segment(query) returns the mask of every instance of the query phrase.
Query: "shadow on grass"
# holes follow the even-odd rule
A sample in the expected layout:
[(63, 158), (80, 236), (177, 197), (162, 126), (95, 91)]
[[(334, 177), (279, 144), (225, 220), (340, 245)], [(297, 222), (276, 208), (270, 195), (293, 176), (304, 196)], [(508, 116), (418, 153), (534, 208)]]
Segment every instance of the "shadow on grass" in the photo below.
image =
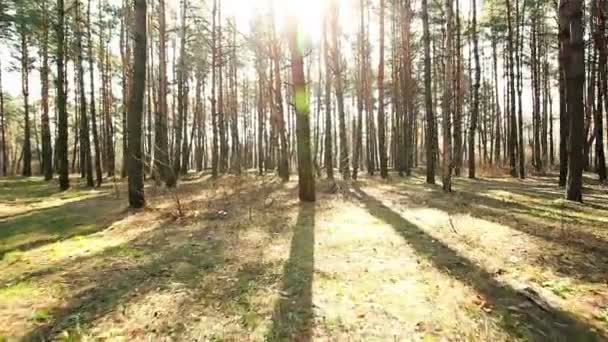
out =
[[(184, 324), (192, 316), (204, 316), (207, 308), (198, 306), (203, 302), (221, 304), (223, 310), (237, 301), (243, 301), (239, 305), (246, 311), (246, 295), (255, 288), (250, 283), (272, 282), (272, 275), (261, 271), (266, 268), (256, 259), (240, 268), (235, 276), (228, 264), (234, 259), (239, 259), (239, 247), (233, 245), (239, 241), (237, 231), (234, 226), (244, 219), (244, 210), (223, 221), (183, 221), (169, 223), (170, 219), (161, 220), (162, 212), (154, 222), (158, 227), (125, 244), (109, 248), (101, 253), (76, 260), (66, 265), (58, 265), (62, 272), (68, 272), (69, 276), (65, 293), (69, 295), (61, 304), (49, 309), (49, 321), (29, 331), (20, 339), (26, 341), (38, 341), (51, 340), (67, 330), (77, 337), (95, 325), (95, 321), (113, 312), (117, 315), (124, 315), (128, 306), (154, 293), (172, 292), (178, 286), (190, 294), (187, 302), (177, 303), (180, 315), (171, 321), (176, 335), (184, 334)], [(235, 192), (212, 199), (220, 203), (238, 203), (241, 192)], [(242, 190), (258, 196), (266, 190), (265, 185), (261, 187), (250, 186)], [(37, 281), (38, 275), (42, 277), (58, 268), (53, 267), (32, 276), (28, 280)], [(163, 337), (169, 336), (170, 331), (162, 330), (153, 333)], [(237, 282), (226, 282), (225, 279), (237, 279)], [(153, 331), (144, 331), (148, 335)]]
[[(131, 246), (166, 246), (160, 252), (142, 247), (142, 254), (150, 257), (135, 266), (124, 263), (124, 256), (119, 256), (118, 260), (123, 260), (110, 267), (91, 267), (76, 276), (71, 285), (77, 290), (71, 296), (72, 300), (65, 305), (50, 310), (51, 321), (34, 329), (22, 337), (22, 341), (41, 341), (48, 340), (64, 331), (70, 331), (85, 328), (97, 319), (114, 310), (121, 304), (142, 298), (152, 291), (160, 291), (168, 287), (173, 282), (178, 282), (193, 286), (207, 273), (222, 265), (222, 245), (220, 241), (208, 240), (205, 245), (193, 246), (189, 244), (171, 245), (169, 237), (188, 239), (176, 226), (172, 229), (160, 229), (144, 239), (132, 242)], [(114, 253), (123, 249), (123, 245), (106, 250), (94, 258), (111, 259)]]
[[(417, 204), (421, 206), (439, 209), (451, 214), (459, 213), (497, 223), (556, 245), (559, 249), (547, 251), (540, 263), (565, 275), (592, 282), (608, 282), (608, 241), (593, 233), (593, 229), (602, 229), (603, 222), (575, 217), (566, 213), (555, 213), (556, 208), (551, 208), (547, 205), (528, 204), (494, 198), (486, 192), (493, 190), (501, 190), (514, 193), (521, 193), (527, 196), (538, 197), (533, 187), (529, 190), (521, 190), (526, 184), (519, 186), (485, 179), (480, 182), (484, 184), (478, 189), (474, 187), (477, 181), (458, 181), (462, 187), (448, 197), (437, 188), (427, 186), (427, 184), (399, 186), (398, 190), (389, 190), (401, 197), (400, 202)], [(568, 224), (568, 229), (562, 229), (562, 222)], [(556, 200), (557, 196), (549, 199)]]
[(267, 341), (311, 341), (314, 316), (312, 300), (312, 288), (314, 268), (315, 226), (315, 208), (314, 203), (303, 203), (300, 207), (291, 243), (289, 259), (284, 267), (281, 293), (280, 298), (273, 309), (272, 325), (266, 337)]
[(114, 222), (121, 219), (126, 213), (124, 209), (124, 202), (108, 196), (101, 196), (68, 203), (55, 207), (36, 210), (13, 218), (5, 219), (0, 221), (0, 260), (8, 253), (15, 251), (27, 251), (48, 244), (80, 235), (88, 235), (102, 230), (108, 227)]
[[(482, 296), (491, 308), (499, 323), (510, 335), (527, 340), (542, 341), (599, 341), (608, 338), (593, 330), (592, 326), (586, 324), (567, 312), (557, 309), (546, 312), (535, 306), (529, 307), (529, 300), (508, 285), (497, 281), (488, 271), (481, 268), (448, 246), (434, 239), (423, 230), (405, 219), (400, 215), (360, 189), (355, 187), (354, 191), (357, 198), (373, 216), (392, 226), (396, 232), (400, 234), (420, 256), (426, 258), (437, 268), (463, 283), (472, 287)], [(527, 308), (522, 311), (516, 308)]]

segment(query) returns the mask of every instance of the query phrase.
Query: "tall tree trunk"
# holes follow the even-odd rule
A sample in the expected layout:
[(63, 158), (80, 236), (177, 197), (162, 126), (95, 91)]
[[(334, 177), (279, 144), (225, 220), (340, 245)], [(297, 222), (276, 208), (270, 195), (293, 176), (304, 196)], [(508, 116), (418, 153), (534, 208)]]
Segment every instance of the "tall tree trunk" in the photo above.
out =
[(445, 0), (445, 9), (447, 14), (446, 37), (446, 50), (444, 51), (445, 59), (444, 91), (442, 104), (443, 124), (443, 161), (442, 170), (443, 190), (450, 193), (452, 189), (452, 169), (453, 165), (452, 156), (452, 134), (451, 130), (452, 100), (453, 102), (451, 85), (452, 81), (452, 31), (453, 13), (452, 0)]
[(58, 135), (56, 148), (57, 152), (58, 167), (60, 190), (64, 191), (69, 188), (68, 153), (68, 117), (66, 109), (66, 94), (64, 84), (65, 77), (64, 68), (64, 25), (64, 20), (65, 16), (63, 0), (57, 0), (57, 23), (56, 27), (57, 45), (57, 85), (56, 96), (58, 120)]
[(339, 139), (340, 153), (339, 166), (343, 179), (347, 180), (351, 178), (347, 135), (346, 131), (344, 101), (344, 85), (343, 74), (340, 51), (339, 50), (338, 13), (338, 5), (336, 1), (332, 1), (331, 4), (330, 25), (332, 34), (332, 53), (333, 61), (332, 66), (334, 77), (334, 86), (336, 95), (339, 132)]
[(219, 63), (218, 64), (218, 103), (217, 107), (218, 115), (218, 120), (220, 143), (220, 163), (219, 168), (222, 173), (226, 172), (228, 168), (228, 149), (226, 129), (225, 114), (224, 101), (223, 96), (224, 92), (223, 85), (223, 59), (224, 61), (222, 50), (223, 39), (221, 10), (222, 6), (220, 5), (217, 9), (218, 20), (217, 35), (217, 46)]
[(316, 198), (315, 191), (315, 185), (312, 161), (310, 141), (310, 134), (309, 103), (305, 78), (304, 71), (303, 55), (298, 44), (298, 26), (297, 19), (293, 18), (293, 25), (289, 37), (291, 56), (291, 62), (292, 82), (294, 86), (296, 117), (297, 137), (299, 197), (301, 201), (313, 202)]
[(272, 21), (271, 25), (272, 35), (271, 49), (273, 79), (274, 83), (271, 88), (273, 96), (272, 95), (273, 103), (272, 111), (274, 118), (275, 126), (278, 131), (278, 137), (280, 140), (280, 146), (278, 146), (277, 163), (279, 176), (284, 181), (289, 181), (288, 138), (286, 133), (285, 116), (283, 104), (281, 75), (280, 64), (280, 40), (276, 38), (276, 33), (274, 23), (274, 7), (271, 7), (271, 14)]
[(75, 15), (76, 27), (76, 38), (78, 81), (79, 96), (80, 112), (80, 131), (81, 163), (84, 167), (86, 176), (86, 183), (89, 188), (94, 186), (92, 163), (88, 119), (84, 80), (83, 54), (82, 37), (84, 33), (82, 29), (81, 5), (79, 0), (77, 0), (75, 5), (76, 17)]
[(2, 175), (7, 177), (8, 161), (8, 155), (6, 147), (7, 147), (6, 142), (6, 127), (4, 101), (4, 96), (2, 84), (2, 64), (0, 60), (0, 127), (1, 131), (0, 132), (2, 155), (0, 156), (2, 159)]
[(479, 56), (479, 42), (477, 30), (477, 19), (476, 0), (472, 0), (472, 20), (473, 48), (475, 64), (475, 72), (473, 88), (473, 106), (471, 114), (469, 132), (468, 130), (469, 138), (468, 152), (469, 170), (469, 178), (474, 179), (476, 175), (475, 143), (475, 135), (477, 130), (477, 126), (479, 113), (479, 101), (480, 103), (479, 95), (481, 71)]
[(430, 48), (431, 42), (429, 22), (428, 0), (422, 0), (422, 15), (424, 31), (424, 72), (425, 96), (426, 118), (426, 133), (425, 137), (426, 153), (426, 182), (429, 184), (435, 184), (435, 159), (436, 153), (434, 139), (434, 131), (436, 127), (432, 93), (432, 78), (431, 63)]
[(501, 129), (502, 125), (501, 120), (501, 111), (499, 95), (498, 70), (497, 45), (497, 37), (493, 35), (492, 40), (492, 46), (494, 74), (495, 95), (496, 117), (495, 133), (494, 154), (495, 163), (500, 164), (501, 162), (501, 139), (502, 141)]
[(596, 138), (595, 142), (597, 169), (600, 182), (606, 181), (606, 165), (604, 149), (603, 115), (604, 101), (607, 101), (606, 97), (608, 88), (608, 76), (606, 70), (607, 65), (608, 49), (606, 42), (605, 29), (606, 17), (606, 4), (605, 0), (601, 0), (594, 2), (592, 8), (595, 19), (595, 25), (594, 40), (596, 48), (599, 52), (599, 79), (597, 83), (597, 107), (594, 114), (595, 132)]
[(328, 179), (333, 181), (334, 177), (333, 162), (332, 129), (332, 120), (331, 97), (332, 79), (330, 69), (331, 69), (330, 54), (330, 48), (327, 36), (327, 32), (329, 28), (328, 17), (325, 18), (323, 37), (323, 44), (325, 68), (325, 109), (326, 113), (325, 118), (325, 127), (324, 131), (325, 135), (324, 162)]
[(23, 162), (22, 175), (29, 178), (32, 174), (31, 165), (32, 154), (31, 149), (30, 121), (29, 114), (30, 116), (29, 99), (29, 69), (30, 65), (29, 60), (29, 39), (27, 30), (23, 24), (20, 29), (21, 45), (21, 78), (22, 92), (24, 104), (24, 133), (23, 156)]
[(48, 55), (49, 31), (49, 22), (47, 1), (43, 0), (42, 5), (43, 10), (42, 27), (42, 44), (41, 49), (42, 61), (42, 65), (40, 73), (41, 83), (41, 125), (42, 147), (42, 169), (45, 180), (50, 180), (53, 176), (53, 157), (49, 119), (49, 81), (48, 77), (49, 71)]
[(132, 20), (130, 0), (125, 0), (123, 3), (123, 13), (121, 29), (121, 39), (122, 75), (122, 93), (123, 97), (122, 104), (122, 126), (123, 130), (122, 135), (122, 141), (123, 159), (121, 171), (121, 178), (127, 177), (128, 146), (127, 117), (128, 106), (131, 95), (129, 91), (131, 87), (131, 67), (132, 63), (130, 38), (133, 26), (131, 20)]
[[(459, 177), (461, 174), (461, 169), (463, 165), (463, 135), (462, 128), (463, 120), (462, 116), (463, 98), (462, 83), (463, 79), (462, 74), (462, 51), (461, 30), (460, 5), (460, 1), (456, 0), (456, 25), (455, 60), (454, 95), (455, 102), (454, 109), (454, 128), (453, 132), (454, 150), (454, 170), (455, 176)], [(475, 19), (476, 21), (476, 15), (474, 15)]]
[(516, 94), (515, 89), (515, 64), (513, 54), (514, 48), (514, 38), (512, 14), (511, 0), (506, 0), (507, 12), (508, 34), (508, 49), (509, 80), (508, 79), (509, 87), (510, 111), (509, 140), (508, 144), (509, 152), (510, 173), (513, 178), (518, 176), (517, 168), (516, 154), (517, 136), (516, 104), (515, 99)]
[(177, 180), (177, 176), (170, 165), (168, 143), (168, 112), (167, 97), (168, 93), (167, 84), (167, 77), (166, 34), (166, 17), (165, 0), (159, 0), (158, 16), (159, 24), (159, 76), (158, 99), (158, 108), (155, 119), (155, 166), (160, 179), (165, 182), (167, 187), (175, 187)]
[(380, 169), (381, 177), (384, 179), (388, 178), (388, 164), (386, 148), (386, 131), (384, 103), (384, 32), (385, 34), (384, 25), (384, 17), (385, 7), (384, 0), (380, 0), (380, 29), (379, 33), (380, 41), (380, 45), (378, 75), (378, 131), (379, 150), (380, 160)]
[(140, 208), (145, 205), (143, 177), (142, 128), (142, 123), (146, 74), (147, 32), (146, 23), (146, 0), (135, 0), (135, 5), (134, 50), (133, 81), (131, 84), (129, 111), (127, 120), (129, 139), (128, 147), (129, 151), (128, 171), (129, 205), (133, 208)]
[(212, 175), (214, 178), (218, 176), (219, 167), (218, 142), (218, 116), (216, 92), (216, 69), (218, 61), (217, 40), (218, 37), (217, 32), (217, 23), (216, 25), (218, 6), (218, 0), (214, 0), (212, 14), (212, 58), (211, 69), (212, 77), (211, 102), (212, 106), (211, 110), (212, 122)]
[(91, 99), (90, 102), (91, 120), (95, 157), (95, 163), (96, 183), (97, 187), (101, 186), (102, 180), (101, 155), (100, 150), (100, 146), (97, 125), (96, 109), (95, 92), (94, 75), (93, 50), (91, 12), (91, 0), (88, 0), (87, 15), (88, 36), (89, 70), (90, 95)]
[(355, 138), (355, 141), (353, 157), (353, 179), (357, 180), (362, 151), (362, 136), (363, 114), (364, 101), (363, 97), (364, 87), (364, 79), (366, 71), (364, 65), (364, 32), (365, 28), (364, 7), (364, 0), (359, 0), (360, 19), (357, 46), (357, 60), (358, 64), (357, 69), (358, 76), (357, 93), (357, 116), (354, 134)]
[(569, 126), (568, 157), (568, 171), (566, 195), (567, 199), (573, 201), (582, 201), (582, 177), (584, 164), (583, 147), (585, 142), (584, 131), (584, 110), (583, 95), (585, 80), (585, 56), (582, 15), (582, 0), (569, 0), (562, 2), (560, 9), (560, 17), (565, 16), (568, 22), (569, 32), (565, 32), (568, 38), (567, 43), (566, 57), (569, 62), (565, 65), (567, 106)]

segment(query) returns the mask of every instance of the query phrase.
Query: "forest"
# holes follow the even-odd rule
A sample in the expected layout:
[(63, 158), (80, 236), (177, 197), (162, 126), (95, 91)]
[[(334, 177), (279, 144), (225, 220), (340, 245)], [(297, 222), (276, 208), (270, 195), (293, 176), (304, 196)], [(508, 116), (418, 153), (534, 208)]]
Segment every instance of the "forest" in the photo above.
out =
[(608, 0), (0, 0), (0, 337), (0, 341), (558, 341), (608, 341), (608, 188), (605, 152), (608, 148)]

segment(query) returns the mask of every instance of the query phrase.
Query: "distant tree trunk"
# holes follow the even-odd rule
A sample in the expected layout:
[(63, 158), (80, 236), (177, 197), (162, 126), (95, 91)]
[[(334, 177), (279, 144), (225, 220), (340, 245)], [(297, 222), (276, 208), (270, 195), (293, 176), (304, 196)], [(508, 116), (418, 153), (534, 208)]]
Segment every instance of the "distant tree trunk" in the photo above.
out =
[(146, 55), (147, 35), (146, 20), (146, 0), (135, 0), (134, 57), (132, 87), (130, 93), (130, 98), (128, 118), (129, 148), (128, 163), (129, 204), (133, 208), (140, 208), (145, 205), (143, 177), (142, 128), (142, 123), (145, 85), (146, 79)]
[(49, 31), (49, 22), (47, 1), (43, 0), (42, 5), (43, 10), (42, 27), (42, 44), (41, 48), (42, 62), (42, 66), (40, 71), (41, 85), (41, 125), (42, 147), (42, 169), (45, 180), (50, 180), (53, 176), (53, 157), (49, 119), (49, 81), (48, 76), (49, 72), (48, 53)]
[(57, 151), (58, 168), (60, 189), (62, 191), (69, 189), (68, 158), (68, 117), (66, 109), (66, 94), (64, 84), (65, 75), (64, 70), (64, 20), (65, 16), (63, 0), (57, 0), (57, 23), (56, 27), (57, 45), (57, 85), (56, 96), (58, 120), (58, 134), (56, 147)]
[(2, 175), (7, 177), (8, 161), (8, 156), (6, 148), (6, 131), (5, 124), (6, 126), (5, 118), (4, 99), (4, 95), (2, 85), (2, 64), (0, 60), (0, 129), (1, 129), (0, 133), (2, 153), (1, 157), (2, 159)]
[(131, 49), (131, 45), (129, 37), (131, 36), (132, 27), (131, 18), (132, 20), (130, 0), (125, 0), (123, 3), (123, 14), (121, 28), (121, 40), (122, 74), (122, 91), (123, 95), (122, 108), (122, 126), (123, 130), (122, 135), (122, 139), (123, 161), (121, 171), (121, 178), (127, 177), (128, 145), (127, 118), (128, 105), (131, 95), (129, 91), (131, 87), (131, 70), (130, 66), (132, 65)]
[(311, 152), (310, 139), (309, 102), (304, 71), (303, 55), (298, 44), (298, 26), (297, 19), (293, 18), (293, 26), (289, 38), (291, 54), (291, 62), (292, 82), (294, 86), (294, 95), (296, 112), (298, 164), (299, 184), (299, 197), (301, 201), (313, 202), (316, 198), (315, 193), (315, 185)]
[(338, 19), (338, 5), (336, 1), (332, 1), (331, 4), (330, 24), (332, 35), (332, 53), (333, 61), (332, 66), (334, 77), (334, 86), (336, 95), (339, 132), (339, 139), (340, 153), (339, 166), (343, 179), (347, 180), (351, 178), (347, 135), (346, 131), (344, 101), (344, 82), (342, 72), (343, 74), (339, 44)]
[(430, 35), (429, 21), (428, 0), (422, 0), (422, 15), (424, 31), (424, 72), (425, 96), (426, 118), (426, 133), (425, 137), (426, 153), (426, 182), (429, 184), (435, 184), (435, 159), (436, 153), (434, 139), (434, 131), (436, 126), (435, 122), (435, 118), (433, 110), (432, 83), (431, 58), (430, 53), (431, 38)]
[(493, 60), (494, 74), (495, 96), (496, 116), (495, 139), (494, 147), (495, 163), (499, 164), (501, 161), (501, 139), (502, 141), (501, 129), (502, 125), (501, 120), (501, 111), (499, 95), (498, 70), (497, 46), (497, 42), (496, 42), (498, 38), (494, 36), (492, 39), (492, 46)]
[(569, 28), (566, 54), (568, 61), (565, 67), (566, 83), (567, 108), (569, 121), (569, 135), (568, 150), (569, 156), (566, 198), (572, 201), (582, 201), (582, 178), (584, 162), (583, 150), (584, 140), (584, 110), (583, 97), (585, 77), (585, 56), (582, 15), (582, 0), (569, 0), (562, 3), (560, 7), (560, 18), (563, 14), (567, 19)]
[(384, 179), (388, 178), (388, 164), (386, 148), (386, 131), (384, 103), (384, 24), (384, 15), (385, 9), (384, 0), (380, 0), (380, 30), (379, 34), (380, 38), (380, 45), (378, 75), (378, 136), (380, 160), (380, 169), (381, 177)]
[(266, 89), (265, 80), (266, 67), (265, 66), (265, 58), (262, 53), (260, 44), (256, 48), (256, 67), (258, 79), (257, 88), (257, 148), (258, 170), (259, 175), (264, 174), (265, 158), (264, 139), (266, 115), (265, 114), (266, 103), (265, 98), (264, 89)]
[[(104, 139), (105, 165), (108, 177), (113, 177), (115, 174), (115, 162), (114, 139), (114, 126), (112, 120), (112, 112), (113, 100), (111, 83), (112, 79), (110, 55), (110, 50), (109, 46), (111, 40), (108, 38), (105, 43), (102, 39), (103, 35), (103, 24), (100, 27), (100, 53), (99, 64), (102, 71), (102, 84), (104, 120), (104, 126), (103, 130)], [(111, 28), (108, 33), (108, 37), (111, 37)], [(100, 23), (101, 21), (101, 7), (100, 9)], [(102, 49), (103, 45), (108, 45), (103, 48)]]
[(474, 179), (476, 176), (475, 144), (475, 135), (477, 130), (477, 126), (479, 113), (479, 101), (480, 103), (479, 95), (481, 71), (479, 56), (479, 42), (477, 30), (477, 19), (476, 0), (472, 0), (472, 31), (474, 48), (473, 46), (475, 65), (475, 72), (473, 88), (473, 106), (471, 114), (469, 132), (468, 130), (469, 138), (468, 152), (469, 170), (469, 178)]
[(463, 98), (462, 83), (463, 79), (462, 52), (461, 29), (460, 6), (460, 1), (456, 0), (456, 16), (456, 29), (455, 58), (454, 97), (455, 102), (454, 109), (454, 128), (453, 132), (454, 148), (454, 170), (455, 176), (459, 177), (461, 174), (461, 169), (463, 165), (463, 127), (462, 129), (463, 119), (462, 115), (463, 107)]
[(272, 32), (271, 53), (273, 79), (274, 83), (271, 88), (272, 90), (272, 113), (280, 142), (280, 146), (278, 146), (277, 163), (279, 177), (284, 181), (289, 181), (288, 140), (286, 130), (284, 109), (283, 105), (281, 73), (280, 66), (280, 41), (276, 36), (274, 21), (274, 9), (273, 7), (271, 15), (272, 19), (271, 28)]
[(84, 81), (85, 77), (83, 63), (83, 53), (82, 40), (83, 32), (81, 22), (82, 20), (80, 6), (80, 0), (77, 0), (75, 5), (76, 17), (75, 15), (76, 27), (76, 39), (78, 79), (78, 87), (80, 111), (80, 133), (81, 163), (84, 167), (86, 178), (86, 183), (88, 187), (94, 187), (94, 182), (93, 177), (89, 130), (86, 99)]
[(22, 78), (21, 80), (23, 100), (24, 102), (24, 133), (23, 156), (23, 162), (22, 175), (29, 178), (32, 174), (31, 165), (32, 154), (31, 149), (31, 142), (29, 110), (29, 65), (30, 67), (29, 58), (29, 42), (28, 31), (23, 25), (20, 29), (21, 45), (21, 74)]
[(445, 58), (444, 93), (442, 104), (443, 124), (443, 171), (442, 175), (443, 185), (443, 190), (447, 192), (452, 192), (452, 170), (453, 166), (452, 155), (452, 134), (451, 130), (452, 100), (453, 102), (451, 85), (452, 81), (452, 64), (451, 60), (452, 54), (452, 31), (453, 13), (452, 0), (445, 0), (445, 8), (447, 15), (446, 38), (446, 51), (444, 51)]
[(517, 169), (516, 152), (517, 138), (517, 131), (516, 108), (515, 95), (516, 97), (515, 86), (515, 72), (514, 74), (515, 64), (513, 56), (514, 46), (514, 41), (511, 0), (506, 0), (507, 12), (508, 34), (508, 51), (509, 81), (508, 79), (510, 95), (509, 94), (510, 104), (510, 126), (509, 132), (510, 136), (508, 144), (509, 150), (510, 173), (512, 177), (517, 177), (518, 174)]
[(231, 160), (231, 168), (234, 173), (238, 175), (241, 173), (241, 145), (239, 140), (238, 119), (238, 89), (237, 66), (238, 61), (236, 51), (237, 47), (236, 34), (236, 19), (233, 18), (232, 23), (232, 28), (231, 32), (232, 36), (231, 57), (230, 71), (231, 75), (230, 79), (231, 81), (231, 125), (231, 141), (232, 139), (231, 150), (232, 157)]
[(325, 149), (324, 161), (328, 180), (334, 180), (333, 169), (332, 123), (331, 95), (332, 79), (330, 69), (331, 69), (330, 54), (330, 48), (327, 36), (328, 26), (328, 18), (326, 17), (323, 33), (324, 36), (323, 41), (324, 58), (325, 66), (325, 108), (326, 112), (325, 121)]
[(212, 78), (211, 85), (212, 89), (211, 102), (212, 106), (211, 110), (212, 122), (212, 175), (214, 178), (218, 176), (219, 165), (218, 164), (219, 160), (218, 151), (218, 120), (216, 92), (216, 69), (218, 61), (217, 40), (217, 26), (216, 22), (217, 18), (218, 0), (214, 0), (212, 14), (213, 17), (212, 22), (212, 61), (211, 66)]
[(364, 87), (364, 79), (366, 71), (364, 65), (365, 56), (364, 55), (364, 32), (365, 28), (364, 7), (364, 0), (360, 0), (359, 4), (360, 10), (360, 24), (357, 43), (357, 60), (358, 64), (357, 69), (358, 76), (357, 93), (357, 116), (354, 134), (355, 138), (354, 139), (355, 141), (353, 157), (353, 179), (356, 180), (358, 176), (358, 171), (362, 153), (362, 136), (363, 114), (364, 101), (363, 97)]
[(603, 110), (605, 98), (608, 94), (605, 93), (608, 89), (608, 76), (606, 72), (608, 49), (606, 45), (605, 27), (606, 19), (605, 15), (606, 5), (605, 0), (600, 0), (593, 3), (592, 9), (595, 19), (595, 25), (594, 40), (596, 48), (599, 52), (599, 79), (597, 83), (597, 107), (594, 114), (595, 132), (596, 137), (595, 144), (597, 169), (600, 182), (606, 181), (606, 163), (604, 150), (603, 127)]
[(222, 39), (222, 23), (221, 10), (222, 6), (220, 5), (217, 9), (218, 19), (217, 36), (218, 62), (218, 91), (219, 91), (217, 108), (218, 114), (218, 120), (220, 143), (220, 161), (219, 168), (221, 173), (227, 172), (228, 166), (228, 149), (226, 129), (224, 101), (223, 96), (224, 91), (223, 86), (223, 68)]
[(167, 87), (167, 67), (166, 44), (166, 17), (165, 0), (159, 0), (158, 16), (159, 24), (159, 76), (158, 99), (158, 108), (155, 119), (155, 166), (160, 179), (165, 182), (167, 187), (175, 187), (177, 178), (170, 164), (169, 158), (168, 139), (168, 113), (167, 96), (168, 92)]
[(101, 186), (102, 180), (101, 158), (100, 147), (97, 125), (95, 91), (94, 76), (93, 53), (92, 31), (91, 14), (91, 0), (88, 0), (87, 15), (88, 37), (89, 69), (90, 94), (91, 98), (90, 102), (91, 114), (91, 122), (95, 155), (95, 160), (96, 182), (97, 187)]

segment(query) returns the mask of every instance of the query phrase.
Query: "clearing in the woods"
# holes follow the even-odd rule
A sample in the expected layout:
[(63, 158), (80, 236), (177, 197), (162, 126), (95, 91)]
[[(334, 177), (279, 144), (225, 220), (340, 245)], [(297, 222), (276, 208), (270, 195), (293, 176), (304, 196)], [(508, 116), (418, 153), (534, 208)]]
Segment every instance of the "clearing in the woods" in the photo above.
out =
[(457, 179), (453, 194), (445, 195), (439, 186), (426, 185), (420, 176), (383, 181), (368, 177), (354, 183), (318, 184), (319, 196), (317, 204), (300, 204), (297, 199), (297, 181), (282, 183), (274, 177), (249, 174), (240, 177), (226, 176), (214, 181), (207, 175), (193, 175), (183, 181), (176, 193), (147, 184), (147, 209), (133, 212), (125, 208), (125, 183), (110, 183), (98, 190), (78, 188), (62, 193), (40, 179), (13, 178), (0, 180), (0, 337), (9, 340), (77, 340), (89, 338), (117, 340), (258, 341), (359, 340), (488, 341), (525, 340), (588, 341), (608, 339), (608, 196), (605, 188), (595, 184), (585, 188), (585, 204), (566, 203), (553, 178), (536, 177), (524, 181), (503, 178)]

